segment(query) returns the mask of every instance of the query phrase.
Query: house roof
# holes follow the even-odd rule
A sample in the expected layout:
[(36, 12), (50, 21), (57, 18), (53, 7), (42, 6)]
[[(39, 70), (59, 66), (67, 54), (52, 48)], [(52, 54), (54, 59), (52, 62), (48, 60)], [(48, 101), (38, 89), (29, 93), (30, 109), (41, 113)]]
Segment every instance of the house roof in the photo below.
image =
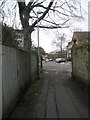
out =
[(76, 31), (78, 32), (74, 32), (73, 37), (73, 41), (74, 39), (74, 36), (77, 36), (75, 38), (77, 38), (79, 40), (88, 40), (88, 36), (90, 35), (87, 34), (90, 34), (90, 32), (83, 31), (82, 33), (82, 31), (80, 32)]

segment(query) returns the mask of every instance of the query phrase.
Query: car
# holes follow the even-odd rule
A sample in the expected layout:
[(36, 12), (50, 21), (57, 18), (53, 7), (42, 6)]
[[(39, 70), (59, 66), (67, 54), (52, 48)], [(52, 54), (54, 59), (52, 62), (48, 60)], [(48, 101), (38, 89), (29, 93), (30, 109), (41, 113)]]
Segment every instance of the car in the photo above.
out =
[(56, 58), (55, 62), (56, 61), (58, 64), (61, 60), (61, 58)]
[(49, 59), (44, 60), (47, 62), (49, 62)]
[(53, 59), (49, 59), (49, 61), (53, 61)]
[(64, 58), (57, 58), (55, 61), (58, 63), (62, 62), (66, 62), (66, 59)]
[(61, 62), (66, 62), (66, 60), (67, 59), (63, 58), (62, 57)]

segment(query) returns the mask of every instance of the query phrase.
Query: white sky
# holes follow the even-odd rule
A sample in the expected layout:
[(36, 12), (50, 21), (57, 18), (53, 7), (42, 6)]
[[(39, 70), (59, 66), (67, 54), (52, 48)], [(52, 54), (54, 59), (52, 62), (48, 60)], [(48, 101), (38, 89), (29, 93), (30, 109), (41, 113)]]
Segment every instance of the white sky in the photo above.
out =
[[(82, 17), (84, 17), (84, 21), (79, 21), (73, 22), (72, 20), (71, 24), (72, 22), (72, 27), (71, 25), (70, 29), (68, 28), (59, 29), (60, 34), (61, 33), (65, 33), (67, 36), (67, 41), (71, 41), (72, 39), (73, 31), (75, 30), (79, 30), (79, 29), (83, 31), (88, 31), (88, 0), (82, 0), (82, 7), (86, 12), (87, 14)], [(52, 42), (54, 38), (55, 38), (53, 32), (55, 33), (56, 35), (56, 29), (55, 31), (54, 29), (52, 33), (52, 30), (47, 30), (46, 31), (40, 28), (39, 30), (40, 30), (39, 34), (40, 38), (39, 36), (40, 46), (44, 48), (46, 52), (50, 52), (54, 50), (59, 49), (57, 48), (53, 46), (52, 47)], [(32, 35), (32, 40), (33, 40), (35, 45), (37, 45), (37, 29)], [(66, 42), (63, 46), (65, 47), (67, 44)], [(71, 30), (71, 28), (73, 28), (72, 31)]]
[[(61, 29), (58, 29), (59, 33), (65, 33), (67, 36), (67, 41), (71, 41), (74, 29), (75, 30), (77, 30), (77, 28), (81, 30), (86, 31), (88, 30), (88, 1), (90, 1), (90, 0), (81, 0), (82, 4), (82, 8), (86, 11), (87, 14), (84, 13), (84, 14), (83, 18), (84, 16), (84, 21), (76, 21), (76, 23), (73, 19), (70, 23), (71, 25), (70, 29), (65, 28)], [(56, 35), (57, 31), (56, 29), (52, 30), (48, 29), (50, 30), (47, 30), (39, 29), (39, 36), (40, 46), (44, 48), (46, 52), (50, 52), (54, 50), (59, 49), (57, 48), (53, 46), (52, 47), (52, 42), (55, 38), (55, 33)], [(32, 34), (32, 40), (35, 45), (37, 45), (37, 30), (35, 30)], [(18, 12), (18, 8), (15, 10), (17, 11), (16, 18), (18, 19), (15, 19), (16, 24), (19, 20), (18, 17), (19, 19), (18, 15), (19, 16)], [(6, 23), (8, 21), (9, 26), (11, 22), (11, 19), (7, 20), (9, 19), (6, 19)], [(64, 47), (68, 44), (66, 43), (62, 46)], [(11, 5), (12, 7), (12, 4), (11, 4), (10, 0), (8, 0)], [(7, 5), (5, 6), (8, 6), (8, 2)]]

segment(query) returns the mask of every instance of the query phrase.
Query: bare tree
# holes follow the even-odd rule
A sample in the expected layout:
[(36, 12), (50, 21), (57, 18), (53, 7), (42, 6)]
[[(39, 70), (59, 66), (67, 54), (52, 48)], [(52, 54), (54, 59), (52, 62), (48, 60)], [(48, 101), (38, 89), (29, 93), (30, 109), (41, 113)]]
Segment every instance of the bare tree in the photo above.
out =
[[(34, 30), (36, 26), (37, 28), (37, 22), (40, 22), (40, 26), (38, 27), (43, 28), (53, 29), (58, 28), (63, 28), (70, 27), (66, 24), (71, 20), (71, 18), (75, 17), (73, 18), (78, 18), (78, 19), (82, 18), (82, 14), (79, 13), (83, 13), (81, 11), (81, 4), (79, 0), (49, 0), (50, 1), (46, 0), (30, 0), (26, 5), (26, 2), (25, 1), (21, 2), (18, 0), (17, 1), (16, 5), (17, 4), (18, 3), (20, 19), (21, 21), (22, 27), (24, 31), (24, 43), (25, 49), (30, 49), (31, 47), (31, 34)], [(38, 16), (38, 21), (37, 18), (37, 14), (38, 10), (43, 12), (39, 15)], [(4, 3), (10, 0), (4, 0), (4, 2), (0, 5), (4, 7)], [(16, 6), (15, 4), (15, 7), (13, 8), (14, 10)]]
[[(43, 14), (39, 17), (37, 18), (37, 14), (35, 10), (34, 12), (34, 8), (36, 7), (40, 7), (39, 6), (43, 8), (44, 6), (41, 4), (45, 1), (38, 2), (38, 0), (37, 1), (31, 0), (27, 5), (26, 7), (25, 2), (18, 2), (19, 10), (20, 18), (24, 31), (24, 38), (25, 42), (24, 40), (25, 48), (25, 49), (29, 49), (31, 46), (31, 34), (34, 29), (35, 25), (36, 27), (37, 22), (41, 21), (46, 15), (50, 9), (54, 1), (55, 0), (51, 0), (51, 1), (47, 7), (46, 7), (44, 12), (43, 10)], [(35, 15), (37, 19), (31, 24), (30, 26), (29, 24), (29, 19), (31, 18), (32, 19), (33, 18), (30, 14), (32, 11)]]
[(66, 38), (66, 34), (64, 33), (60, 34), (56, 34), (56, 38), (52, 41), (52, 45), (55, 46), (57, 47), (55, 48), (59, 48), (61, 53), (61, 58), (62, 56), (62, 51), (64, 42), (65, 44)]

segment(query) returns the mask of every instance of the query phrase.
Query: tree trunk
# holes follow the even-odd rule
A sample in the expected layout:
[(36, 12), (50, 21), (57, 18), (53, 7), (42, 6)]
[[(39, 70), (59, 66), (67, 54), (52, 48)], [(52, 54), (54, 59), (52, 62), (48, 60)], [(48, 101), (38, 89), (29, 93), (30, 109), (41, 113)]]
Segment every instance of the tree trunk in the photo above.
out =
[(27, 32), (29, 31), (26, 29), (24, 29), (24, 49), (26, 50), (30, 50), (31, 48), (32, 43), (31, 40), (31, 32)]

